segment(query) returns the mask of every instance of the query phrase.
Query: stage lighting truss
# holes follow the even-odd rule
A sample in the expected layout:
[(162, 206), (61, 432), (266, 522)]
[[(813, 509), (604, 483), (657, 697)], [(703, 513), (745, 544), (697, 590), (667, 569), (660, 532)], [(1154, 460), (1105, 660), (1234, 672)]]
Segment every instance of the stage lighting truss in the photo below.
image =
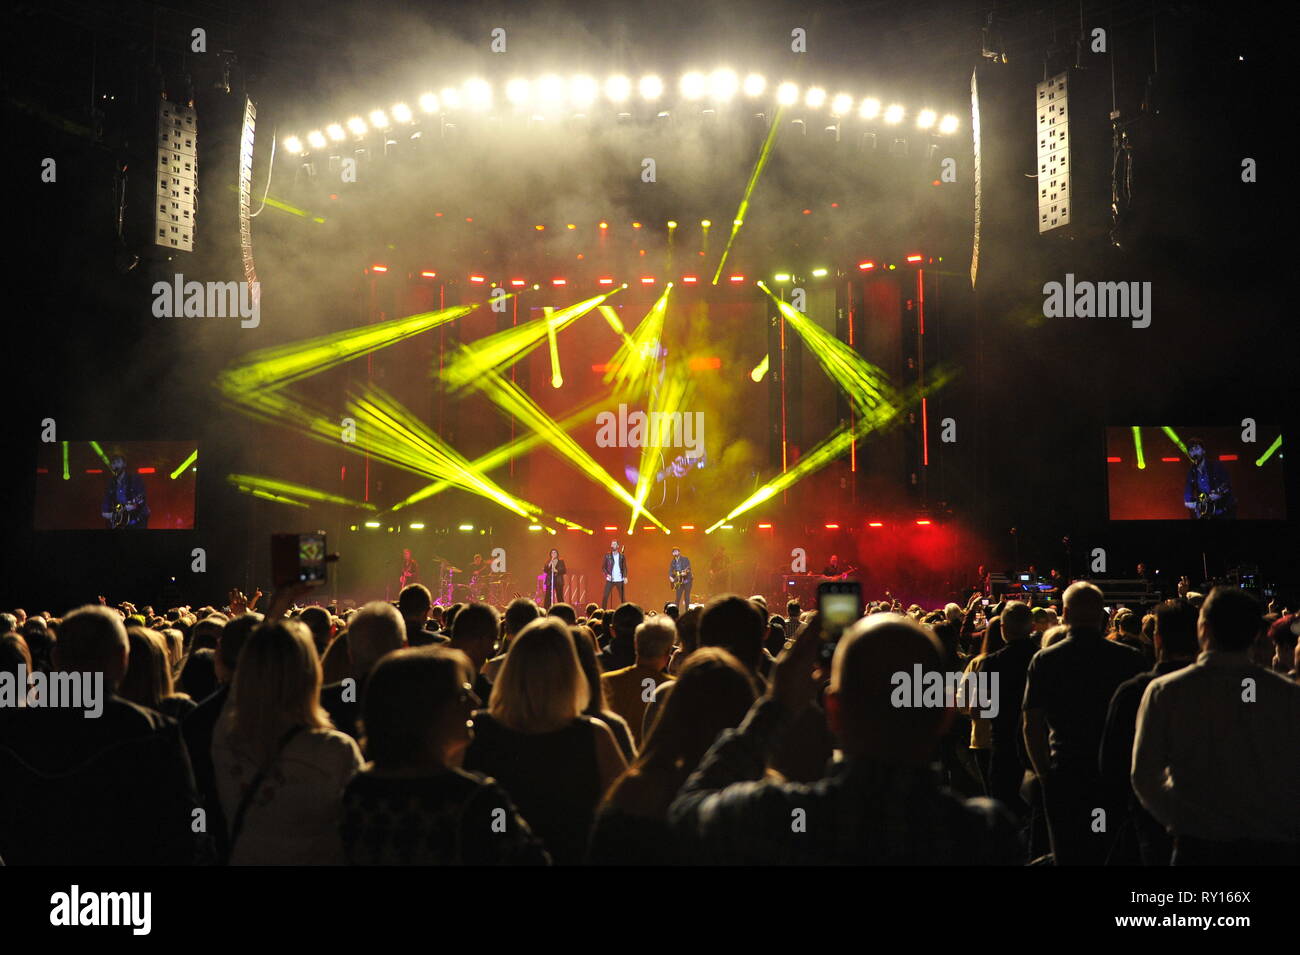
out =
[(940, 113), (925, 101), (910, 107), (897, 101), (812, 83), (802, 84), (753, 72), (743, 73), (724, 67), (708, 72), (689, 70), (674, 81), (652, 73), (636, 76), (617, 74), (601, 78), (588, 74), (565, 76), (550, 73), (535, 77), (513, 76), (492, 82), (476, 76), (457, 86), (443, 86), (365, 113), (333, 117), (319, 126), (281, 135), (279, 145), (293, 155), (307, 155), (377, 136), (382, 143), (401, 133), (416, 138), (423, 125), (477, 117), (500, 119), (513, 114), (533, 124), (603, 113), (621, 123), (630, 120), (635, 108), (649, 120), (668, 119), (680, 110), (713, 116), (721, 107), (771, 117), (778, 107), (785, 110), (788, 121), (805, 125), (823, 116), (838, 134), (845, 123), (896, 133), (907, 130), (936, 140), (956, 135), (963, 127), (957, 113)]

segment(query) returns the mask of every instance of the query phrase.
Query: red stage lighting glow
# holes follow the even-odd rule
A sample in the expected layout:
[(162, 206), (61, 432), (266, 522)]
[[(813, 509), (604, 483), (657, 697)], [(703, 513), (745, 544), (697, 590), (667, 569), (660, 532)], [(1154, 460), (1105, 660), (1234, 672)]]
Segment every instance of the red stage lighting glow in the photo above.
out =
[(690, 359), (688, 367), (692, 371), (716, 370), (721, 368), (721, 358), (716, 356), (710, 356), (708, 357), (699, 357)]
[(563, 278), (554, 278), (551, 283), (555, 286), (563, 286), (567, 285), (567, 280)]
[(473, 283), (480, 284), (485, 282), (485, 277), (480, 275), (471, 275), (469, 280)]
[(427, 278), (435, 278), (437, 274), (435, 271), (426, 270), (421, 272), (420, 275)]
[(1238, 455), (1232, 454), (1221, 454), (1218, 459), (1221, 461), (1238, 461)]
[(836, 523), (829, 523), (824, 525), (826, 529), (839, 529), (840, 525)]
[(698, 278), (692, 274), (688, 276), (683, 276), (682, 280), (684, 284), (697, 284)]
[(654, 277), (642, 277), (640, 281), (644, 285), (654, 284)]
[(609, 277), (603, 277), (598, 279), (598, 283), (602, 285), (609, 285), (613, 284), (613, 279)]
[(883, 522), (877, 521), (873, 521), (868, 523), (868, 527), (879, 528), (884, 527)]
[(875, 269), (875, 263), (872, 261), (865, 261), (858, 264), (858, 268), (863, 271), (869, 271)]
[(521, 287), (526, 285), (526, 281), (522, 279), (513, 279), (509, 281), (511, 285), (517, 287)]
[(137, 473), (142, 474), (152, 474), (156, 473), (156, 469), (152, 467), (141, 467), (137, 469)]
[(696, 525), (681, 525), (681, 530), (685, 531), (690, 530), (694, 530)]
[(906, 256), (906, 261), (910, 263), (917, 263), (922, 261), (922, 254), (910, 254)]
[(1165, 463), (1178, 463), (1182, 460), (1177, 457), (1162, 457), (1161, 461)]
[(605, 525), (603, 530), (610, 531), (616, 531), (617, 527), (613, 525)]
[(374, 265), (370, 268), (375, 272), (387, 273), (388, 267), (381, 265)]
[(1108, 456), (1106, 459), (1107, 463), (1121, 463), (1122, 459), (1119, 457)]
[(732, 275), (729, 280), (733, 283), (740, 283), (744, 281), (744, 275)]
[(932, 521), (925, 519), (919, 519), (914, 522), (919, 526), (927, 526), (932, 524)]
[(760, 523), (756, 526), (760, 529), (771, 529), (773, 525), (770, 523)]

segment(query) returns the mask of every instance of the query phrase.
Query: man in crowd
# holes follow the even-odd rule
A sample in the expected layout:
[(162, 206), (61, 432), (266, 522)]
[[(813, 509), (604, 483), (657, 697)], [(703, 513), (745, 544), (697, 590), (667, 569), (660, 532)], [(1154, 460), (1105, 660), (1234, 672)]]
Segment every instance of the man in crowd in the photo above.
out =
[(628, 723), (638, 748), (642, 745), (642, 723), (648, 703), (654, 694), (657, 684), (671, 678), (665, 672), (677, 638), (676, 628), (671, 619), (663, 617), (644, 620), (635, 631), (634, 638), (636, 657), (632, 665), (605, 673), (601, 678), (609, 707)]
[(985, 799), (962, 800), (939, 786), (929, 765), (952, 718), (952, 709), (893, 706), (894, 674), (944, 670), (944, 651), (935, 638), (915, 621), (890, 613), (858, 621), (841, 638), (832, 662), (825, 715), (846, 756), (812, 784), (763, 781), (768, 756), (798, 714), (812, 705), (825, 678), (819, 667), (819, 626), (807, 626), (776, 664), (771, 685), (738, 729), (724, 731), (683, 787), (670, 810), (670, 823), (699, 860), (728, 864), (816, 863), (883, 864), (1013, 864), (1018, 858), (1014, 827), (999, 806)]
[(78, 705), (51, 706), (52, 696), (41, 706), (0, 707), (0, 852), (0, 857), (9, 865), (183, 865), (205, 860), (212, 846), (206, 834), (194, 832), (195, 811), (200, 804), (188, 756), (176, 720), (117, 697), (116, 690), (127, 670), (130, 651), (126, 629), (118, 612), (103, 606), (87, 606), (66, 615), (53, 654), (53, 671), (91, 691)]
[(1107, 859), (1115, 828), (1109, 824), (1122, 813), (1122, 805), (1112, 805), (1100, 776), (1099, 749), (1110, 701), (1118, 685), (1143, 670), (1141, 654), (1119, 643), (1105, 639), (1106, 613), (1101, 589), (1082, 580), (1068, 587), (1064, 597), (1065, 638), (1034, 655), (1028, 667), (1023, 705), (1025, 747), (1041, 787), (1053, 857), (1056, 865), (1100, 865)]
[(347, 628), (348, 638), (347, 649), (350, 666), (350, 676), (339, 682), (325, 686), (321, 689), (321, 703), (339, 731), (358, 739), (361, 735), (357, 724), (366, 682), (375, 663), (386, 654), (406, 646), (407, 640), (406, 623), (401, 614), (391, 604), (381, 601), (374, 601), (363, 606), (352, 618)]
[(1162, 603), (1155, 611), (1156, 621), (1153, 637), (1156, 657), (1155, 669), (1137, 675), (1119, 685), (1109, 706), (1100, 755), (1103, 776), (1116, 801), (1127, 802), (1141, 860), (1144, 865), (1167, 866), (1170, 862), (1172, 844), (1163, 827), (1139, 803), (1130, 783), (1133, 747), (1139, 705), (1147, 687), (1155, 679), (1185, 667), (1197, 658), (1197, 611), (1185, 599), (1179, 598)]
[(475, 675), (474, 692), (485, 706), (491, 698), (492, 683), (483, 672), (484, 666), (492, 656), (499, 635), (500, 619), (496, 610), (488, 604), (473, 601), (457, 614), (452, 628), (451, 647), (464, 652), (469, 659)]
[(1132, 786), (1145, 808), (1174, 835), (1174, 865), (1221, 864), (1297, 864), (1300, 860), (1300, 726), (1300, 685), (1249, 660), (1249, 650), (1262, 625), (1262, 611), (1256, 599), (1238, 588), (1215, 587), (1205, 599), (1198, 620), (1198, 641), (1202, 652), (1195, 663), (1153, 680), (1145, 691), (1138, 713), (1131, 774)]

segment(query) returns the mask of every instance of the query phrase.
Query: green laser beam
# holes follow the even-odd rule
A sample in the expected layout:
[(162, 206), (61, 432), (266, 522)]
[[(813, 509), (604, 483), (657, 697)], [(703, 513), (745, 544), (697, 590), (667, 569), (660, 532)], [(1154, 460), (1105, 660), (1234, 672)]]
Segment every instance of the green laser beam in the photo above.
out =
[(1269, 459), (1272, 455), (1278, 451), (1282, 445), (1282, 436), (1281, 434), (1274, 440), (1261, 457), (1257, 459), (1255, 463), (1257, 467), (1262, 467)]
[(198, 453), (196, 448), (170, 475), (171, 480), (176, 480), (189, 467), (196, 462)]
[(736, 215), (733, 219), (733, 226), (712, 280), (713, 285), (717, 285), (733, 245), (742, 226), (759, 179), (771, 155), (784, 112), (784, 108), (779, 106), (752, 171)]
[(1137, 465), (1137, 469), (1146, 469), (1141, 432), (1139, 427), (1135, 426), (1131, 429), (1134, 442)]

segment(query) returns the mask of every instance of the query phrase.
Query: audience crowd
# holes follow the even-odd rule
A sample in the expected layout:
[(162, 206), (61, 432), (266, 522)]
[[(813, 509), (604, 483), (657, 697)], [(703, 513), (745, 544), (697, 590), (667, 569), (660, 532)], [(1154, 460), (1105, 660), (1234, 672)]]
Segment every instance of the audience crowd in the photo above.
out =
[[(1182, 865), (1300, 863), (1300, 615), (1228, 586), (1142, 608), (1109, 608), (1099, 587), (1081, 580), (1065, 590), (1059, 606), (1039, 607), (982, 594), (932, 610), (873, 600), (843, 633), (831, 634), (818, 613), (793, 601), (774, 613), (763, 596), (719, 595), (700, 607), (542, 607), (523, 597), (500, 609), (483, 603), (436, 605), (422, 584), (407, 585), (395, 603), (376, 601), (352, 610), (312, 603), (306, 588), (279, 591), (260, 612), (260, 598), (231, 591), (227, 606), (164, 610), (102, 601), (62, 615), (0, 612), (0, 860), (7, 864), (489, 864), (493, 865), (814, 864)], [(932, 674), (943, 680), (937, 697), (912, 685)]]

